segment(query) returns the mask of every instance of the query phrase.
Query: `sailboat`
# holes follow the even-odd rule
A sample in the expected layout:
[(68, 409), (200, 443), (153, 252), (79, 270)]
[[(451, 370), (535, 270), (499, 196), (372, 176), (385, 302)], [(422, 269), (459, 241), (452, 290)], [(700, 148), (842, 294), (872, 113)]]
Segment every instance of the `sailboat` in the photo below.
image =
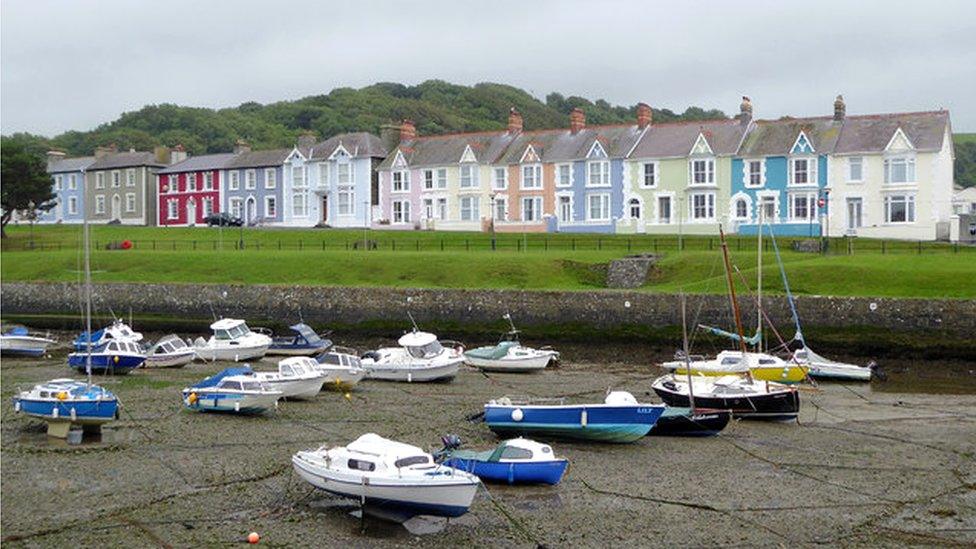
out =
[(35, 386), (29, 390), (19, 392), (13, 399), (15, 412), (24, 414), (44, 420), (48, 424), (47, 435), (66, 439), (72, 427), (79, 426), (88, 431), (99, 431), (102, 425), (118, 418), (120, 405), (118, 398), (110, 391), (92, 383), (92, 353), (91, 306), (92, 300), (89, 223), (85, 215), (83, 228), (84, 236), (84, 262), (86, 303), (85, 314), (86, 329), (85, 354), (85, 370), (87, 374), (87, 381), (83, 382), (68, 378), (55, 379)]
[(821, 356), (811, 350), (807, 344), (803, 335), (795, 303), (790, 288), (784, 267), (775, 238), (770, 230), (771, 238), (794, 323), (795, 327), (794, 341), (799, 343), (800, 347), (793, 352), (792, 360), (796, 363), (806, 367), (810, 376), (814, 378), (859, 381), (870, 381), (874, 373), (876, 364), (872, 362), (865, 366), (834, 361)]
[[(765, 381), (774, 381), (782, 383), (799, 383), (807, 378), (807, 367), (794, 360), (784, 360), (776, 356), (762, 352), (762, 330), (764, 318), (762, 303), (762, 230), (757, 239), (757, 282), (756, 301), (757, 317), (756, 332), (751, 338), (745, 338), (741, 331), (737, 333), (731, 333), (721, 329), (704, 325), (698, 326), (716, 335), (724, 336), (741, 343), (741, 351), (728, 350), (721, 352), (716, 358), (690, 361), (683, 359), (666, 362), (661, 365), (663, 369), (682, 374), (688, 369), (695, 374), (707, 376), (722, 376), (739, 371), (744, 367), (748, 368), (754, 378)], [(746, 345), (754, 346), (754, 351), (746, 351)], [(759, 215), (760, 227), (762, 226), (762, 211)]]
[[(668, 406), (689, 406), (693, 402), (702, 407), (731, 410), (734, 417), (762, 419), (796, 419), (800, 406), (799, 394), (796, 388), (779, 383), (756, 379), (745, 362), (741, 361), (737, 367), (731, 367), (726, 375), (715, 377), (691, 375), (692, 364), (686, 363), (686, 380), (673, 373), (658, 378), (652, 384), (652, 388)], [(724, 233), (720, 225), (719, 230), (729, 294), (742, 357), (747, 355), (746, 344), (728, 254), (728, 248)]]

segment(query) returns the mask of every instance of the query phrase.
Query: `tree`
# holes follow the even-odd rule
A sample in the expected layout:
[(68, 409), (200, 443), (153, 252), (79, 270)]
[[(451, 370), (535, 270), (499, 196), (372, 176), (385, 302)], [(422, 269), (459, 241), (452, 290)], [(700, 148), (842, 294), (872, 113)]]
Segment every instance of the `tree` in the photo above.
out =
[(52, 181), (47, 173), (43, 154), (24, 139), (16, 137), (3, 137), (0, 141), (0, 203), (2, 210), (0, 217), (0, 237), (7, 238), (5, 228), (16, 211), (27, 211), (27, 216), (35, 216), (38, 210), (45, 211), (54, 207), (52, 187)]

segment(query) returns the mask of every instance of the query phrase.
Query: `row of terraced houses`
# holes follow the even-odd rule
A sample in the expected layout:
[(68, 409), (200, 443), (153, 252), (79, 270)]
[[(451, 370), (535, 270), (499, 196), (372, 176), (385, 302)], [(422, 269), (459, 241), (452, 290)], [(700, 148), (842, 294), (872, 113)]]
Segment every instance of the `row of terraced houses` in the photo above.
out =
[(145, 152), (98, 149), (94, 157), (68, 158), (55, 151), (48, 156), (57, 196), (56, 207), (41, 215), (41, 222), (79, 222), (86, 213), (90, 221), (165, 226), (200, 225), (210, 213), (227, 212), (250, 224), (476, 231), (714, 234), (720, 222), (731, 232), (754, 235), (760, 223), (768, 223), (777, 234), (798, 236), (845, 235), (926, 240), (947, 239), (957, 210), (953, 211), (953, 150), (949, 113), (944, 111), (847, 116), (843, 98), (836, 98), (832, 116), (754, 120), (751, 100), (743, 98), (738, 116), (728, 120), (655, 123), (652, 107), (639, 103), (633, 124), (587, 126), (585, 113), (578, 109), (569, 114), (568, 129), (525, 130), (521, 114), (512, 108), (504, 130), (429, 136), (418, 136), (414, 122), (405, 120), (383, 139), (368, 133), (342, 134), (318, 143), (307, 133), (290, 149), (252, 151), (242, 142), (230, 153), (188, 157), (181, 147)]

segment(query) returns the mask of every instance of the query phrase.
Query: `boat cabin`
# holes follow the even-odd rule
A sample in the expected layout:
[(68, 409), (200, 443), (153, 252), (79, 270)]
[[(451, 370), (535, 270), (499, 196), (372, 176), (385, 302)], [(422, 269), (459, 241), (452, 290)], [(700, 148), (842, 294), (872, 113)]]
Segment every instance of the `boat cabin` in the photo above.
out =
[(353, 368), (361, 367), (361, 359), (355, 355), (333, 351), (329, 351), (319, 356), (317, 360), (320, 364), (334, 366), (339, 366)]
[(233, 340), (245, 336), (251, 332), (250, 328), (246, 325), (245, 321), (237, 319), (222, 319), (215, 322), (210, 326), (213, 331), (215, 339), (220, 340)]
[(385, 439), (375, 434), (370, 433), (363, 435), (344, 448), (339, 448), (337, 454), (346, 454), (345, 456), (335, 455), (337, 465), (351, 470), (373, 472), (394, 471), (405, 468), (417, 470), (433, 469), (437, 467), (431, 455), (419, 448), (411, 445)]
[(111, 353), (116, 352), (133, 354), (137, 355), (142, 354), (143, 350), (137, 343), (129, 341), (117, 340), (113, 340), (105, 344), (104, 348), (98, 351), (104, 353)]
[(418, 331), (414, 331), (403, 336), (399, 339), (398, 344), (406, 349), (413, 358), (422, 359), (427, 359), (435, 357), (441, 354), (445, 350), (434, 334)]
[(254, 379), (238, 379), (242, 376), (235, 376), (235, 378), (226, 378), (218, 382), (217, 389), (228, 391), (242, 391), (269, 392), (273, 390), (265, 383)]
[(170, 354), (179, 352), (189, 348), (187, 344), (181, 338), (172, 335), (171, 337), (163, 339), (156, 343), (149, 351), (156, 354)]
[(548, 461), (553, 459), (553, 454), (551, 446), (523, 438), (517, 438), (503, 442), (493, 453), (489, 459), (493, 461)]
[(317, 363), (314, 359), (306, 357), (294, 357), (286, 359), (280, 361), (278, 365), (279, 371), (279, 375), (287, 377), (301, 377), (317, 374)]

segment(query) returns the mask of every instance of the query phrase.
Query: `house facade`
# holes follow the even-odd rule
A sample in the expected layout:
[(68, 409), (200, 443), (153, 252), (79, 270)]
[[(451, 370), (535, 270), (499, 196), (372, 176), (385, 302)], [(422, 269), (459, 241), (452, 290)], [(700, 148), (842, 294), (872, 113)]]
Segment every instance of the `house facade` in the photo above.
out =
[(85, 170), (85, 190), (84, 203), (89, 221), (93, 223), (106, 223), (115, 221), (125, 224), (155, 226), (157, 218), (156, 172), (166, 166), (169, 159), (169, 151), (161, 147), (154, 152), (141, 152), (133, 150), (126, 152), (117, 152), (104, 148), (96, 149), (95, 161)]
[(205, 218), (221, 208), (221, 188), (224, 184), (225, 166), (236, 157), (230, 152), (193, 157), (177, 162), (157, 172), (158, 218), (156, 223), (160, 226), (191, 226), (205, 224)]
[(38, 223), (83, 223), (85, 213), (85, 172), (95, 161), (94, 157), (82, 157), (68, 158), (60, 151), (49, 151), (47, 158), (47, 170), (52, 179), (52, 190), (56, 197), (54, 201), (54, 207), (46, 211), (40, 212), (37, 219)]
[(220, 212), (226, 212), (243, 220), (247, 225), (268, 224), (281, 224), (284, 218), (283, 207), (283, 177), (284, 165), (292, 150), (284, 149), (253, 151), (244, 144), (240, 143), (235, 148), (234, 157), (225, 164), (220, 193)]

